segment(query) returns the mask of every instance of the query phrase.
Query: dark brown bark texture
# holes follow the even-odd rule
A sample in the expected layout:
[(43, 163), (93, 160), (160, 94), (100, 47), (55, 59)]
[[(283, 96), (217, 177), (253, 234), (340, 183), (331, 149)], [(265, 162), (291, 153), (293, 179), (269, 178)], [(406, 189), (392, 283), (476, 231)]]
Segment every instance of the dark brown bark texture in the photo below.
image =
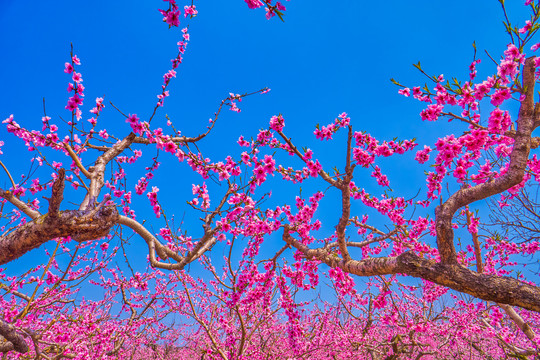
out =
[(84, 212), (76, 210), (61, 211), (55, 216), (51, 216), (46, 214), (18, 228), (7, 235), (0, 239), (0, 266), (14, 260), (29, 251), (38, 247), (52, 239), (70, 236), (73, 240), (80, 241), (97, 239), (108, 235), (111, 227), (117, 223), (119, 215), (115, 207), (104, 207), (95, 213), (93, 216), (86, 218)]
[(503, 277), (476, 272), (459, 265), (438, 262), (420, 257), (411, 252), (406, 252), (397, 257), (397, 272), (424, 279), (460, 292), (466, 293), (483, 300), (512, 305), (521, 307), (533, 311), (540, 312), (540, 288), (526, 283), (510, 277)]
[(0, 319), (0, 353), (14, 350), (20, 353), (26, 353), (29, 349), (24, 339), (21, 335), (17, 333), (14, 327), (10, 324), (5, 322)]
[[(110, 228), (118, 222), (119, 214), (116, 207), (99, 205), (85, 210), (75, 210), (59, 211), (63, 196), (65, 176), (65, 169), (60, 168), (53, 184), (49, 204), (48, 213), (41, 215), (32, 209), (30, 214), (34, 219), (0, 238), (0, 266), (16, 259), (31, 250), (36, 248), (53, 239), (71, 236), (72, 240), (83, 241), (97, 239), (108, 235)], [(2, 192), (1, 196), (13, 202), (15, 200), (10, 193)]]

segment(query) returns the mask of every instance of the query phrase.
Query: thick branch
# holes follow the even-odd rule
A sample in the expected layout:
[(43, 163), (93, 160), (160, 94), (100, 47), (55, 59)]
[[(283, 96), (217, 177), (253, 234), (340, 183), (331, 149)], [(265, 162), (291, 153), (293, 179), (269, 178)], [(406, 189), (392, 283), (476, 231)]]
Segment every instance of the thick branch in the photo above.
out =
[(84, 214), (79, 211), (60, 211), (56, 217), (51, 217), (47, 214), (41, 216), (31, 222), (21, 226), (10, 233), (0, 238), (0, 265), (5, 264), (21, 256), (27, 252), (40, 246), (47, 241), (57, 238), (70, 236), (77, 241), (83, 241), (96, 239), (107, 235), (113, 225), (117, 223), (119, 215), (115, 207), (104, 207), (97, 212), (94, 217), (89, 219), (83, 218)]
[(84, 210), (98, 197), (101, 190), (105, 183), (104, 176), (107, 164), (132, 144), (136, 136), (134, 133), (130, 133), (130, 134), (107, 150), (104, 154), (100, 155), (97, 159), (94, 166), (89, 168), (88, 171), (91, 175), (90, 180), (90, 190), (81, 204), (79, 208), (80, 210)]
[(521, 307), (525, 309), (540, 312), (540, 288), (512, 278), (478, 273), (456, 264), (438, 262), (420, 257), (409, 251), (395, 257), (370, 258), (358, 261), (354, 260), (344, 261), (322, 248), (316, 249), (310, 249), (290, 235), (288, 226), (285, 226), (283, 240), (303, 253), (308, 258), (315, 258), (332, 267), (339, 267), (345, 272), (361, 276), (367, 276), (397, 274), (403, 274), (424, 279), (460, 292), (469, 294), (479, 299)]
[(438, 250), (442, 261), (450, 263), (457, 264), (456, 250), (453, 242), (454, 236), (452, 226), (452, 218), (459, 208), (502, 192), (518, 184), (522, 181), (531, 146), (531, 134), (535, 127), (536, 114), (534, 103), (534, 91), (535, 77), (534, 56), (527, 59), (523, 68), (523, 85), (526, 89), (525, 98), (521, 104), (517, 122), (517, 129), (513, 148), (511, 153), (508, 170), (505, 174), (494, 180), (468, 188), (463, 188), (455, 193), (445, 202), (436, 208), (436, 226)]
[(2, 343), (0, 340), (0, 352), (7, 352), (13, 350), (20, 353), (26, 353), (29, 349), (22, 335), (18, 334), (12, 324), (7, 323), (0, 319), (0, 337), (3, 337), (7, 342)]
[(397, 272), (397, 265), (396, 258), (392, 257), (363, 259), (362, 261), (352, 260), (344, 261), (335, 254), (330, 252), (326, 248), (311, 249), (306, 245), (293, 238), (289, 233), (289, 228), (286, 224), (284, 231), (283, 240), (287, 243), (302, 252), (308, 259), (315, 258), (332, 267), (339, 267), (346, 272), (362, 276), (371, 276), (378, 275), (393, 274)]
[(397, 256), (397, 273), (403, 273), (415, 277), (421, 278), (452, 289), (465, 293), (484, 300), (521, 307), (533, 311), (540, 312), (540, 288), (528, 284), (513, 278), (477, 273), (459, 265), (440, 263), (420, 257), (411, 252), (407, 252)]
[(56, 218), (58, 215), (61, 203), (63, 199), (63, 193), (65, 186), (64, 179), (65, 181), (65, 169), (61, 168), (60, 167), (57, 178), (54, 182), (52, 188), (51, 198), (49, 199), (49, 203), (48, 216), (51, 218)]
[(345, 175), (342, 179), (338, 181), (338, 186), (342, 194), (342, 215), (336, 227), (337, 240), (341, 255), (345, 261), (351, 260), (351, 258), (347, 248), (345, 236), (346, 228), (349, 222), (351, 205), (350, 200), (351, 196), (350, 191), (350, 183), (353, 176), (354, 166), (351, 166), (351, 153), (352, 131), (352, 126), (349, 125), (348, 130), (347, 150), (346, 159)]

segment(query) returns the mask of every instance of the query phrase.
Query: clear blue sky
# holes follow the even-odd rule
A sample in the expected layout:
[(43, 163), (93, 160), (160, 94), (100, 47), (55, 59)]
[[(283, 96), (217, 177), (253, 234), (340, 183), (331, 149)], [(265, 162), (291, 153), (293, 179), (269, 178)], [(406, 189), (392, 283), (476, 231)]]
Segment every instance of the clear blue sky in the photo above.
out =
[[(235, 142), (239, 135), (255, 136), (259, 128), (266, 127), (271, 116), (282, 112), (286, 120), (286, 131), (303, 145), (325, 151), (317, 154), (327, 165), (333, 161), (325, 147), (343, 143), (314, 143), (312, 134), (316, 123), (328, 124), (341, 112), (348, 112), (355, 130), (365, 130), (382, 139), (417, 137), (421, 145), (430, 144), (449, 127), (444, 123), (420, 123), (421, 104), (397, 94), (397, 88), (388, 81), (393, 77), (408, 85), (421, 85), (426, 79), (410, 65), (420, 60), (427, 72), (466, 79), (473, 54), (472, 44), (475, 40), (483, 62), (479, 69), (479, 76), (493, 71), (493, 66), (481, 51), (485, 49), (495, 56), (501, 54), (509, 40), (502, 27), (502, 11), (497, 0), (415, 1), (307, 1), (295, 0), (286, 3), (285, 23), (276, 18), (266, 21), (263, 10), (249, 10), (243, 0), (224, 1), (195, 1), (200, 16), (188, 22), (182, 18), (181, 28), (189, 22), (191, 40), (175, 80), (169, 88), (171, 94), (158, 116), (169, 115), (185, 135), (195, 135), (204, 129), (219, 103), (229, 92), (246, 93), (268, 86), (272, 89), (269, 94), (248, 98), (241, 103), (242, 112), (238, 114), (228, 111), (221, 117), (210, 140), (201, 144), (201, 148), (212, 157), (221, 160), (228, 151), (238, 151)], [(94, 98), (105, 95), (107, 106), (101, 118), (101, 124), (124, 136), (129, 130), (123, 119), (107, 102), (111, 101), (126, 113), (136, 113), (144, 120), (151, 112), (162, 83), (162, 75), (168, 70), (181, 34), (179, 29), (167, 30), (157, 9), (166, 5), (161, 1), (44, 1), (31, 3), (12, 0), (0, 0), (0, 85), (0, 121), (14, 113), (15, 121), (30, 128), (41, 129), (42, 98), (46, 99), (48, 115), (54, 119), (70, 117), (64, 107), (68, 98), (66, 88), (70, 77), (63, 73), (64, 62), (69, 60), (70, 42), (83, 63), (78, 69), (83, 75), (86, 96), (83, 111), (85, 120)], [(405, 196), (413, 196), (424, 183), (421, 170), (413, 174), (407, 162), (394, 161), (386, 170), (395, 176), (389, 178), (395, 187), (403, 189)], [(2, 160), (17, 177), (28, 170), (27, 158), (19, 143), (1, 127), (0, 138), (6, 143)], [(161, 200), (174, 207), (174, 201), (163, 197), (180, 194), (181, 202), (190, 198), (190, 180), (184, 184), (180, 175), (162, 186)], [(514, 1), (509, 10), (513, 19), (523, 19), (523, 1)], [(414, 175), (420, 182), (415, 184), (400, 181), (405, 173)], [(0, 186), (8, 187), (8, 178), (0, 172)]]

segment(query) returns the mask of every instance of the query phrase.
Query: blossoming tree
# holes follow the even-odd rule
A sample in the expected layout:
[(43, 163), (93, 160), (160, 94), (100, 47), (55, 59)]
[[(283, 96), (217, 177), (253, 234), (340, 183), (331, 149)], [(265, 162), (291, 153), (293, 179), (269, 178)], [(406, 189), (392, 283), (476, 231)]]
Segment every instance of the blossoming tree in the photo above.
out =
[[(540, 3), (527, 0), (531, 17), (518, 27), (504, 22), (511, 40), (490, 76), (478, 81), (476, 52), (466, 81), (430, 75), (415, 65), (429, 80), (429, 84), (410, 88), (393, 79), (399, 93), (426, 104), (420, 115), (421, 121), (451, 120), (454, 134), (441, 134), (436, 142), (416, 150), (414, 166), (426, 166), (427, 190), (411, 199), (394, 194), (380, 163), (382, 158), (397, 158), (418, 148), (416, 140), (379, 140), (368, 133), (353, 129), (349, 116), (343, 112), (334, 121), (313, 131), (314, 141), (329, 142), (344, 132), (342, 168), (327, 169), (308, 146), (311, 141), (295, 140), (285, 129), (285, 117), (277, 114), (251, 141), (248, 133), (238, 139), (239, 151), (211, 161), (197, 145), (209, 139), (223, 108), (239, 111), (238, 103), (248, 96), (269, 91), (265, 88), (248, 94), (231, 94), (222, 101), (206, 129), (197, 135), (184, 136), (169, 118), (159, 115), (190, 39), (188, 28), (183, 28), (177, 51), (166, 74), (150, 118), (144, 120), (111, 104), (125, 120), (128, 136), (109, 133), (100, 122), (106, 103), (97, 97), (88, 120), (83, 117), (84, 89), (79, 57), (72, 51), (64, 71), (70, 78), (66, 108), (71, 117), (61, 125), (44, 113), (41, 130), (30, 130), (11, 116), (3, 121), (12, 139), (24, 142), (37, 169), (18, 183), (0, 158), (0, 163), (11, 186), (0, 189), (2, 226), (0, 241), (0, 287), (0, 350), (6, 358), (60, 359), (117, 358), (198, 358), (221, 359), (314, 358), (493, 358), (538, 356), (540, 290), (533, 278), (524, 276), (518, 259), (537, 258), (540, 243), (534, 239), (501, 237), (502, 231), (520, 230), (516, 222), (487, 226), (490, 214), (514, 215), (529, 186), (537, 186), (540, 164), (534, 151), (540, 142), (532, 133), (540, 124), (540, 108), (535, 100), (540, 61), (533, 54), (540, 46), (532, 41), (539, 27)], [(202, 232), (195, 238), (177, 225), (159, 200), (159, 179), (154, 177), (163, 157), (173, 158), (195, 176), (189, 210), (201, 214)], [(144, 270), (117, 264), (131, 236), (147, 243), (148, 263)], [(10, 263), (45, 244), (46, 263), (30, 264), (22, 274), (9, 274)], [(283, 198), (280, 205), (267, 205), (269, 187), (298, 189), (300, 183), (311, 192), (308, 197)], [(321, 274), (328, 278), (334, 291), (333, 299), (307, 299), (303, 292), (318, 288)], [(182, 10), (175, 0), (159, 11), (169, 29), (180, 26)], [(266, 7), (267, 18), (283, 18), (285, 7), (279, 2), (245, 0), (249, 8)], [(142, 220), (132, 199), (145, 195), (160, 228)], [(132, 179), (143, 152), (152, 149), (158, 152), (139, 180)], [(364, 188), (357, 177), (367, 172), (379, 186), (377, 194)], [(319, 218), (319, 208), (328, 204), (339, 209), (338, 219)], [(79, 298), (80, 289), (91, 285), (99, 289), (100, 299)], [(199, 13), (193, 4), (185, 4), (183, 17), (194, 17)], [(271, 253), (261, 250), (268, 241), (279, 244)], [(354, 285), (358, 276), (369, 279), (363, 289)], [(222, 186), (216, 192), (209, 192), (208, 179)], [(494, 200), (491, 208), (479, 205), (485, 198)], [(196, 263), (200, 277), (187, 269)], [(528, 214), (539, 214), (529, 201)], [(46, 198), (48, 205), (39, 204), (38, 195)], [(109, 249), (112, 239), (119, 239), (119, 245)], [(215, 248), (223, 250), (224, 257), (216, 256)], [(520, 106), (515, 115), (509, 103)], [(160, 116), (165, 128), (155, 125)]]

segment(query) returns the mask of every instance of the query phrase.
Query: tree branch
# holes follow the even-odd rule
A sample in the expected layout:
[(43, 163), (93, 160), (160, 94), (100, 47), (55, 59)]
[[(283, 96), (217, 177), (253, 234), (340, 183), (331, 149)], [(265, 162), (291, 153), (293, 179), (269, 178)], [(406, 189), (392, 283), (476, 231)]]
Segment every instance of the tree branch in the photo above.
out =
[(92, 219), (85, 219), (81, 220), (81, 215), (80, 211), (72, 210), (59, 212), (56, 217), (52, 217), (47, 214), (41, 216), (31, 222), (19, 227), (10, 233), (0, 238), (0, 265), (5, 264), (21, 256), (27, 252), (40, 246), (44, 243), (53, 239), (57, 238), (70, 236), (77, 241), (83, 241), (96, 239), (108, 235), (111, 227), (117, 223), (119, 215), (115, 206), (101, 208)]
[(347, 148), (346, 157), (345, 176), (337, 182), (342, 194), (342, 215), (336, 227), (337, 240), (341, 255), (345, 261), (351, 260), (351, 258), (346, 245), (345, 233), (350, 217), (350, 209), (351, 205), (350, 200), (351, 196), (350, 191), (350, 183), (353, 176), (354, 166), (351, 166), (351, 154), (352, 132), (352, 126), (349, 125), (348, 129)]
[(332, 267), (338, 267), (345, 272), (360, 276), (388, 275), (393, 274), (403, 274), (427, 280), (463, 293), (466, 293), (483, 300), (516, 306), (533, 311), (540, 312), (540, 288), (509, 277), (500, 277), (495, 275), (481, 274), (470, 270), (460, 265), (449, 263), (438, 262), (420, 257), (409, 250), (396, 257), (386, 257), (344, 261), (322, 248), (312, 249), (293, 238), (289, 233), (289, 226), (284, 226), (283, 240), (303, 253), (308, 259), (315, 258)]
[(90, 189), (78, 210), (85, 210), (98, 197), (101, 190), (105, 183), (104, 176), (107, 164), (132, 144), (136, 136), (134, 133), (130, 133), (130, 134), (107, 150), (104, 154), (100, 155), (97, 159), (94, 166), (91, 167), (87, 170), (90, 174)]
[(454, 235), (452, 227), (452, 220), (454, 215), (459, 208), (502, 192), (522, 182), (531, 146), (531, 135), (536, 126), (537, 112), (534, 103), (534, 93), (535, 75), (534, 56), (526, 60), (523, 70), (523, 84), (526, 89), (525, 98), (521, 103), (517, 123), (517, 129), (513, 148), (510, 157), (508, 171), (497, 179), (468, 188), (462, 188), (455, 193), (445, 202), (436, 208), (435, 215), (438, 251), (443, 262), (457, 264), (457, 258), (454, 243)]
[(60, 205), (63, 199), (63, 193), (65, 186), (64, 179), (65, 181), (65, 169), (61, 168), (60, 167), (57, 178), (54, 182), (52, 188), (51, 196), (48, 200), (49, 202), (48, 215), (50, 219), (56, 218), (59, 215)]
[(0, 352), (7, 352), (13, 350), (20, 353), (26, 353), (29, 349), (27, 344), (22, 335), (18, 334), (12, 324), (7, 323), (0, 319), (0, 337), (2, 337), (7, 341), (2, 343), (0, 338)]
[(91, 178), (91, 175), (82, 164), (79, 158), (68, 143), (65, 143), (65, 147), (68, 153), (75, 163), (76, 165), (83, 174), (89, 179)]
[(4, 190), (0, 188), (0, 197), (4, 198), (21, 211), (28, 216), (33, 219), (35, 219), (42, 215), (41, 214), (41, 213), (31, 208), (25, 203), (13, 195), (13, 193), (9, 191), (4, 191)]

